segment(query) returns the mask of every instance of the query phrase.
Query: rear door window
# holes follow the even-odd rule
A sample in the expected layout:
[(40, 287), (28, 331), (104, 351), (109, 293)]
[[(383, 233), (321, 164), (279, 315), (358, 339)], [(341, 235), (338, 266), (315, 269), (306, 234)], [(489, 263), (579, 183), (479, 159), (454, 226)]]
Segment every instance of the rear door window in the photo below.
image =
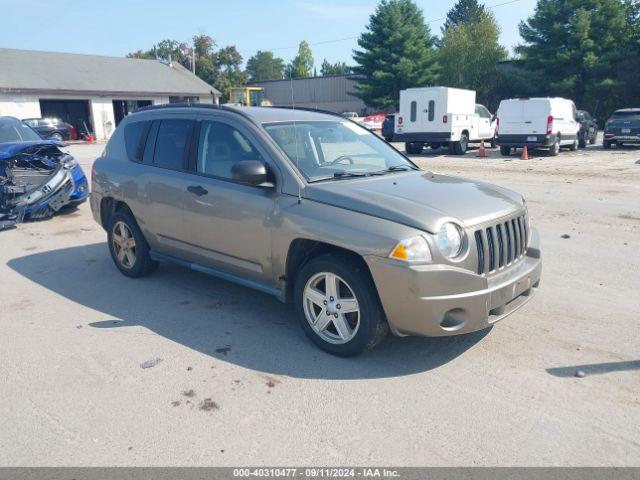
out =
[(150, 122), (143, 121), (145, 122), (136, 122), (127, 124), (124, 131), (125, 147), (127, 155), (129, 160), (138, 162), (142, 160), (144, 144), (143, 145), (145, 134)]
[(428, 121), (432, 122), (433, 120), (434, 122), (435, 114), (435, 102), (434, 100), (430, 100), (428, 106)]
[(415, 122), (417, 119), (417, 103), (416, 101), (412, 101), (410, 105), (410, 120), (411, 122)]
[(167, 119), (161, 121), (158, 130), (157, 137), (155, 143), (155, 150), (153, 164), (160, 167), (177, 170), (181, 170), (185, 169), (187, 149), (191, 135), (193, 121), (182, 119)]

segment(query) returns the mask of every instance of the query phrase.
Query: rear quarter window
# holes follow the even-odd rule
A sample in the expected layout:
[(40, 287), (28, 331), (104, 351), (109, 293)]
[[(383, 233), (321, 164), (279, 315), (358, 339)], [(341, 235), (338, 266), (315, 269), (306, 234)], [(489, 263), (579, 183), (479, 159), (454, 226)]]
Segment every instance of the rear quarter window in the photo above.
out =
[(185, 168), (186, 153), (191, 133), (192, 122), (190, 120), (176, 119), (161, 120), (158, 130), (155, 146), (155, 150), (153, 164), (157, 166), (177, 170), (181, 170)]
[(144, 146), (143, 143), (146, 132), (150, 122), (137, 122), (131, 123), (125, 126), (124, 135), (126, 153), (129, 160), (138, 162), (142, 160), (142, 155)]

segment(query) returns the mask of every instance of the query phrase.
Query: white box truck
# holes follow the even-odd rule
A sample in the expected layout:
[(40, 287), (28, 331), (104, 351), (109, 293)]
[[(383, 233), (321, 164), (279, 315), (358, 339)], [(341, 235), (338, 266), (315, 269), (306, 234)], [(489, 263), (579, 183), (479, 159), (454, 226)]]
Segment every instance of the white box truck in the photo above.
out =
[(461, 155), (465, 153), (470, 142), (488, 141), (494, 147), (495, 137), (495, 118), (486, 107), (476, 104), (476, 91), (444, 87), (424, 87), (422, 88), (412, 88), (400, 91), (400, 108), (396, 119), (393, 140), (397, 142), (405, 142), (405, 151), (410, 154), (420, 153), (426, 144), (435, 149), (447, 145), (451, 152)]
[(509, 156), (513, 148), (548, 148), (551, 156), (558, 155), (561, 147), (567, 147), (574, 152), (578, 147), (578, 135), (580, 128), (577, 110), (572, 100), (562, 98), (520, 98), (502, 100), (497, 111), (498, 127), (497, 143), (500, 147), (501, 155)]

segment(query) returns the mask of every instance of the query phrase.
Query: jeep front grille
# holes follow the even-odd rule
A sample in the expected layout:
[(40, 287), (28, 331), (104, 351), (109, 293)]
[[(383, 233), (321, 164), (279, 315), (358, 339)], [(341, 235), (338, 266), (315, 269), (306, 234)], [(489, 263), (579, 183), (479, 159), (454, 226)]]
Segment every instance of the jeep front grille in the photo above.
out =
[(477, 274), (489, 274), (511, 265), (519, 260), (525, 255), (529, 237), (529, 233), (525, 214), (521, 215), (497, 224), (491, 225), (475, 231), (474, 235), (477, 252)]

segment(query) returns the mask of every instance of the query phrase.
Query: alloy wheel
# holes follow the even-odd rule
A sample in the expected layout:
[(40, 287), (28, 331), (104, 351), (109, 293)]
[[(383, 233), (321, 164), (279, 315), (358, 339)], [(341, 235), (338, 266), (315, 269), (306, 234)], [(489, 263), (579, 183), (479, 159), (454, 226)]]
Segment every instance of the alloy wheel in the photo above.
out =
[(360, 308), (356, 297), (351, 287), (338, 275), (328, 272), (319, 272), (311, 277), (308, 281), (303, 292), (304, 311), (306, 319), (316, 334), (325, 341), (334, 344), (343, 344), (349, 342), (357, 333), (360, 323)]
[(131, 230), (127, 224), (123, 221), (119, 221), (114, 224), (112, 234), (112, 243), (115, 256), (122, 267), (129, 269), (134, 266), (136, 259), (136, 242)]

